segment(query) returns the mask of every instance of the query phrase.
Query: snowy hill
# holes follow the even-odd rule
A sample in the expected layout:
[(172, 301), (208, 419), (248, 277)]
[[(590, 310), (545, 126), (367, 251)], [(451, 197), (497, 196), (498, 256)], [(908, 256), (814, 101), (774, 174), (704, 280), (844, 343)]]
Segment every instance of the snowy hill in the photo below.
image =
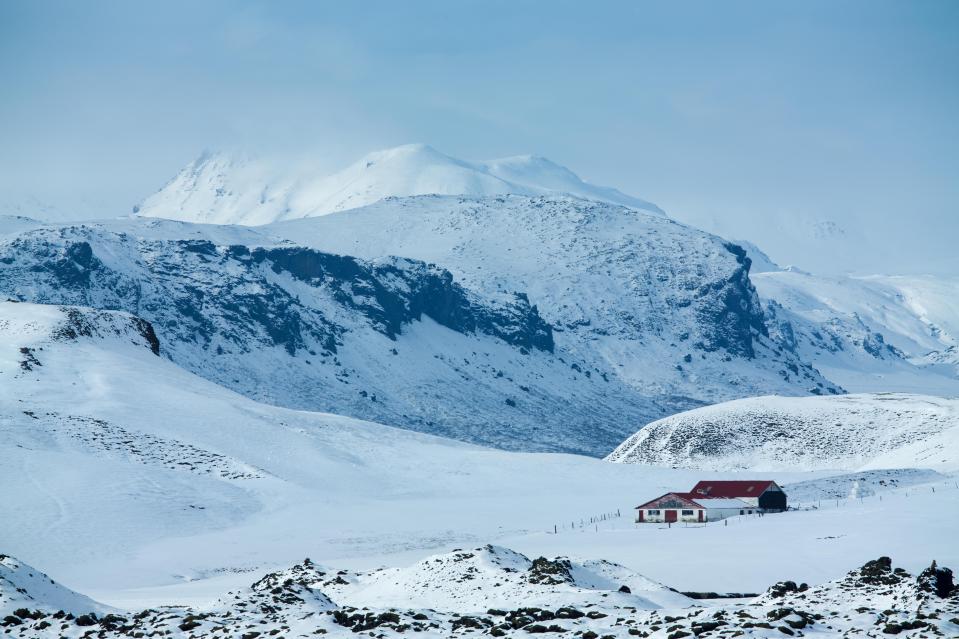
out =
[[(565, 606), (594, 606), (601, 603), (649, 609), (664, 607), (684, 607), (693, 603), (690, 599), (622, 566), (599, 560), (579, 562), (563, 558), (551, 560), (540, 558), (534, 560), (507, 548), (488, 545), (478, 548), (434, 555), (406, 567), (390, 568), (355, 574), (347, 571), (340, 574), (340, 578), (324, 584), (324, 591), (339, 603), (356, 607), (390, 608), (395, 607), (432, 608), (449, 612), (481, 613), (491, 608), (534, 606), (553, 609)], [(630, 592), (619, 592), (623, 585)]]
[(614, 189), (588, 184), (568, 169), (541, 157), (522, 156), (472, 164), (446, 155), (424, 144), (411, 144), (368, 154), (345, 169), (332, 175), (317, 175), (305, 170), (278, 172), (265, 162), (245, 156), (206, 152), (186, 167), (158, 192), (145, 199), (137, 208), (137, 215), (206, 223), (255, 225), (321, 215), (367, 205), (384, 198), (432, 194), (484, 196), (512, 194), (535, 195), (561, 193), (620, 204), (662, 215), (662, 211), (653, 204), (624, 194)]
[(609, 462), (640, 463), (713, 470), (749, 470), (818, 469), (845, 470), (899, 468), (926, 468), (950, 471), (959, 470), (959, 401), (912, 395), (879, 394), (797, 398), (761, 397), (732, 401), (677, 414), (649, 424), (623, 443), (608, 458)]

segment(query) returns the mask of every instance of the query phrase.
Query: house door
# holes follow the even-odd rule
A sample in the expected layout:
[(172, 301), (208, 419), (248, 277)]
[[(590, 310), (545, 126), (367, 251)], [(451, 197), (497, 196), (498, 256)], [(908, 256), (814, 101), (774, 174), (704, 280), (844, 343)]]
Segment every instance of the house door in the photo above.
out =
[(665, 510), (665, 520), (667, 523), (672, 522), (676, 522), (678, 518), (678, 510)]

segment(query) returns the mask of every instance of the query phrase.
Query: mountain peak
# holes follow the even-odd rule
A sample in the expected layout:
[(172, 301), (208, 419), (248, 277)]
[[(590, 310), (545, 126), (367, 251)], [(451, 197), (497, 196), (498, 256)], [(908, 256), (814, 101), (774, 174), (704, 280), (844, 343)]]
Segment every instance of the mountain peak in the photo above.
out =
[(561, 194), (618, 204), (658, 215), (665, 215), (657, 206), (608, 187), (595, 186), (581, 179), (569, 169), (538, 155), (522, 155), (475, 163), (449, 156), (424, 143), (412, 143), (369, 153), (343, 170), (331, 175), (317, 175), (302, 171), (285, 174), (243, 153), (207, 150), (182, 170), (159, 191), (146, 199), (135, 210), (138, 215), (204, 223), (258, 225), (276, 221), (312, 217), (360, 207), (386, 198), (425, 195), (499, 196), (508, 194), (529, 196)]

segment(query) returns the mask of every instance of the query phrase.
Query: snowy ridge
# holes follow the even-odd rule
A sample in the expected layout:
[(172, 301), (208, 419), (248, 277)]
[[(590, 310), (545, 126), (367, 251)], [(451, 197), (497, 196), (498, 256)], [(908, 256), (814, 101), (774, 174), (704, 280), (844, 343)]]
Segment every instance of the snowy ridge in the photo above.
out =
[(418, 261), (387, 257), (370, 262), (277, 242), (252, 232), (233, 232), (222, 227), (201, 227), (151, 220), (32, 230), (1, 243), (0, 290), (15, 299), (124, 309), (149, 319), (157, 329), (164, 354), (189, 370), (252, 397), (291, 408), (329, 411), (507, 448), (585, 452), (599, 456), (609, 451), (635, 424), (663, 414), (660, 407), (568, 353), (556, 353), (552, 330), (525, 295), (507, 290), (485, 295), (465, 289), (445, 270)]
[(624, 194), (612, 188), (594, 186), (585, 182), (568, 169), (541, 157), (521, 156), (480, 163), (471, 163), (445, 155), (425, 144), (410, 144), (369, 154), (340, 172), (328, 176), (299, 171), (278, 174), (264, 162), (242, 155), (206, 152), (186, 167), (158, 192), (145, 199), (135, 210), (137, 215), (204, 223), (253, 225), (321, 215), (367, 205), (384, 198), (431, 194), (485, 196), (510, 194), (533, 195), (560, 193), (620, 204), (662, 215), (662, 211), (653, 204)]
[[(893, 568), (891, 559), (885, 556), (868, 562), (839, 580), (811, 587), (806, 584), (797, 585), (793, 582), (779, 582), (754, 601), (761, 605), (780, 605), (783, 611), (812, 606), (823, 606), (834, 609), (843, 607), (852, 608), (851, 602), (865, 608), (857, 612), (860, 616), (856, 623), (865, 626), (879, 626), (883, 635), (898, 634), (904, 631), (928, 629), (928, 624), (921, 620), (930, 614), (934, 619), (940, 615), (948, 616), (959, 612), (959, 587), (953, 583), (953, 575), (950, 569), (937, 566), (935, 561), (916, 577), (901, 568)], [(959, 619), (953, 617), (950, 623), (959, 631)], [(874, 611), (882, 611), (877, 619)]]
[(949, 471), (959, 470), (959, 401), (926, 396), (891, 394), (862, 394), (834, 397), (759, 397), (732, 401), (677, 414), (649, 424), (619, 446), (607, 459), (618, 463), (644, 463), (676, 467), (718, 470), (746, 469), (760, 471), (795, 469), (861, 470), (895, 468), (926, 468)]
[[(409, 631), (428, 638), (470, 635), (524, 637), (538, 633), (572, 633), (588, 637), (682, 637), (707, 634), (716, 637), (803, 635), (843, 636), (851, 631), (865, 637), (881, 637), (905, 632), (908, 636), (953, 635), (959, 628), (959, 587), (955, 587), (951, 570), (933, 564), (915, 578), (900, 568), (893, 570), (888, 556), (871, 561), (842, 579), (810, 588), (807, 584), (779, 582), (750, 604), (701, 604), (676, 593), (671, 606), (661, 608), (630, 592), (629, 586), (607, 591), (580, 587), (568, 574), (569, 562), (561, 558), (531, 562), (507, 549), (486, 547), (483, 562), (469, 562), (485, 549), (434, 557), (421, 570), (436, 574), (439, 583), (431, 584), (431, 594), (441, 596), (437, 608), (418, 606), (422, 591), (401, 580), (393, 584), (394, 607), (340, 605), (324, 593), (325, 588), (349, 589), (343, 571), (335, 572), (317, 566), (308, 559), (288, 569), (268, 574), (248, 588), (231, 593), (208, 608), (164, 607), (134, 611), (111, 611), (50, 581), (40, 586), (27, 582), (16, 594), (29, 604), (13, 610), (9, 604), (0, 609), (7, 634), (17, 637), (80, 637), (94, 631), (99, 637), (150, 636), (200, 637), (214, 634), (251, 639), (280, 633), (292, 637), (368, 632), (381, 637), (403, 636)], [(484, 581), (489, 571), (528, 579), (527, 589), (514, 591), (506, 607), (471, 610), (469, 605), (480, 605), (475, 594), (511, 585)], [(464, 600), (442, 599), (449, 563), (466, 564), (451, 589), (474, 594)], [(574, 599), (565, 605), (543, 602), (543, 591)], [(21, 572), (27, 569), (11, 558), (0, 556), (0, 570), (14, 565)], [(65, 601), (77, 613), (52, 610)], [(12, 588), (0, 580), (0, 598)], [(450, 610), (448, 604), (467, 607)]]
[(20, 304), (8, 301), (1, 303), (4, 311), (0, 315), (0, 333), (20, 341), (18, 349), (4, 349), (2, 365), (8, 367), (15, 362), (22, 376), (42, 365), (37, 350), (43, 350), (43, 345), (53, 342), (66, 342), (85, 339), (133, 344), (148, 349), (155, 355), (159, 355), (159, 342), (151, 324), (140, 318), (122, 312), (104, 311), (89, 308), (62, 306), (42, 306), (31, 304)]

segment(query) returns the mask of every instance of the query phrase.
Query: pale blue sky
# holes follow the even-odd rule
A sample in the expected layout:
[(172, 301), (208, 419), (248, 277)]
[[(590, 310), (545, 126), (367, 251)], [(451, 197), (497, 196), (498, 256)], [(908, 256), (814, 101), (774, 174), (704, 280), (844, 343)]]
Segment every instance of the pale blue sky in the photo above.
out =
[(656, 202), (674, 217), (735, 238), (755, 240), (777, 260), (819, 270), (959, 272), (959, 2), (604, 2), (63, 2), (0, 0), (0, 203), (30, 194), (59, 205), (93, 201), (110, 213), (123, 213), (206, 147), (240, 147), (267, 154), (308, 153), (321, 167), (338, 168), (367, 151), (408, 142), (425, 142), (466, 160), (535, 152), (568, 166), (586, 178)]

